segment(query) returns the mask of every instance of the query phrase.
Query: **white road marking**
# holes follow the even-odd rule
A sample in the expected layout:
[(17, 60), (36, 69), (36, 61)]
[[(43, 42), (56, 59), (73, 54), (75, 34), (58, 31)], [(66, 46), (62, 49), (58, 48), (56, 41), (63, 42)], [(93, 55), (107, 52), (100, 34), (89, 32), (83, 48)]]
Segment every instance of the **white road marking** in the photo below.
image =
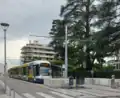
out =
[(36, 98), (34, 96), (28, 93), (23, 93), (24, 96), (28, 98)]
[(37, 92), (35, 93), (45, 98), (56, 98), (52, 96), (51, 95), (40, 92)]
[(59, 89), (58, 88), (58, 92), (63, 92), (61, 93), (66, 94), (74, 96), (78, 95), (82, 95), (82, 93), (74, 92), (69, 90)]
[(16, 98), (23, 98), (23, 97), (16, 93), (15, 92), (16, 96), (15, 94)]
[(62, 97), (67, 98), (74, 98), (69, 96), (56, 92), (52, 91), (51, 91), (51, 93)]

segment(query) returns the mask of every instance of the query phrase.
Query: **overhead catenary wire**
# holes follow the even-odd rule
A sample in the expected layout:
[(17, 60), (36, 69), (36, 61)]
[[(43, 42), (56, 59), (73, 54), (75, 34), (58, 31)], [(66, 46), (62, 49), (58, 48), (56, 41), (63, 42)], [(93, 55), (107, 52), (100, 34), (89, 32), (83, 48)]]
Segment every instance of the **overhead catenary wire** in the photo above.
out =
[[(51, 38), (51, 39), (55, 37), (55, 39), (61, 40), (65, 40), (65, 37), (61, 37), (49, 36), (43, 36), (35, 35), (31, 35), (29, 36), (36, 37), (47, 38)], [(68, 36), (68, 40), (77, 40), (82, 42), (83, 40), (83, 42), (90, 41), (96, 41), (94, 40), (89, 39), (91, 38), (86, 39), (82, 39), (74, 37), (75, 38), (71, 38), (70, 36)]]

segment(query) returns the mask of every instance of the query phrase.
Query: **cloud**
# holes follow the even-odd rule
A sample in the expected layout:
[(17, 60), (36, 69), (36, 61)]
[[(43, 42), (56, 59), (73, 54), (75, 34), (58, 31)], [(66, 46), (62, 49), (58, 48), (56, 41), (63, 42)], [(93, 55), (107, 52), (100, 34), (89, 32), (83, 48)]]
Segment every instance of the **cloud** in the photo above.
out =
[[(0, 23), (2, 22), (6, 22), (10, 24), (10, 26), (7, 31), (7, 63), (9, 63), (8, 66), (10, 67), (15, 64), (18, 64), (21, 50), (20, 52), (21, 47), (25, 45), (28, 41), (29, 40), (39, 40), (41, 44), (45, 44), (49, 43), (50, 39), (41, 38), (31, 37), (28, 35), (32, 34), (44, 36), (48, 36), (48, 34), (52, 26), (52, 23), (53, 19), (61, 18), (59, 17), (60, 9), (61, 5), (65, 3), (67, 1), (63, 0), (0, 0)], [(0, 62), (4, 63), (3, 62), (4, 56), (4, 45), (3, 41), (4, 34), (2, 29), (0, 27)]]
[[(19, 59), (20, 61), (20, 56), (21, 50), (20, 49), (29, 41), (27, 39), (23, 39), (21, 40), (14, 40), (16, 41), (12, 40), (11, 40), (7, 42), (7, 49), (6, 54), (7, 52), (7, 58), (8, 68), (12, 67), (11, 66), (20, 64)], [(0, 47), (1, 45), (0, 50), (0, 62), (3, 63), (4, 63), (4, 43), (0, 43)]]
[(10, 26), (8, 30), (9, 33), (8, 34), (9, 38), (14, 39), (16, 39), (20, 37), (20, 36), (23, 37), (28, 36), (28, 32), (34, 32), (35, 34), (42, 35), (48, 35), (48, 33), (50, 29), (52, 24), (52, 20), (58, 18), (59, 18), (60, 8), (61, 5), (64, 4), (65, 0), (49, 0), (51, 1), (45, 0), (12, 0), (4, 0), (0, 1), (0, 13), (1, 19), (0, 17), (0, 22), (7, 22), (11, 25)]
[[(16, 58), (16, 59), (20, 57), (20, 51), (22, 50), (20, 50), (22, 46), (24, 46), (27, 42), (27, 40), (25, 39), (21, 40), (14, 40), (16, 41), (12, 40), (7, 42), (7, 57), (10, 58)], [(4, 54), (4, 43), (0, 43), (1, 49), (0, 47), (0, 51), (1, 57), (0, 58), (3, 58)]]
[[(27, 44), (28, 42), (29, 44), (29, 40), (33, 39), (31, 40), (38, 40), (40, 44), (41, 43), (44, 44), (48, 44), (49, 42), (48, 38), (46, 41), (46, 38), (40, 38), (42, 39), (36, 38), (22, 38), (18, 40), (11, 40), (7, 41), (7, 45), (6, 43), (7, 47), (7, 50), (6, 48), (7, 51), (6, 50), (7, 55), (7, 60), (8, 68), (12, 68), (11, 67), (16, 65), (20, 65), (20, 58), (21, 52), (21, 48)], [(4, 63), (4, 43), (0, 43), (0, 62), (3, 63)]]

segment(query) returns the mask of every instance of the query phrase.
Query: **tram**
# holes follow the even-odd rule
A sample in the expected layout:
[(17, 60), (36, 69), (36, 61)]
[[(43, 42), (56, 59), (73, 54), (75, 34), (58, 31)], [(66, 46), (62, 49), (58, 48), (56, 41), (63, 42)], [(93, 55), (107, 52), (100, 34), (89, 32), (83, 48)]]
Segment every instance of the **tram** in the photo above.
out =
[(38, 61), (34, 61), (29, 63), (28, 70), (29, 70), (28, 81), (31, 81), (39, 83), (43, 83), (45, 78), (50, 78), (51, 76), (51, 65), (49, 61), (44, 61), (40, 60)]
[(51, 76), (51, 63), (49, 61), (41, 60), (35, 60), (37, 61), (33, 61), (28, 63), (23, 64), (23, 65), (11, 68), (8, 70), (9, 77), (23, 80), (28, 81), (40, 83), (44, 83), (44, 79), (46, 78), (50, 78)]

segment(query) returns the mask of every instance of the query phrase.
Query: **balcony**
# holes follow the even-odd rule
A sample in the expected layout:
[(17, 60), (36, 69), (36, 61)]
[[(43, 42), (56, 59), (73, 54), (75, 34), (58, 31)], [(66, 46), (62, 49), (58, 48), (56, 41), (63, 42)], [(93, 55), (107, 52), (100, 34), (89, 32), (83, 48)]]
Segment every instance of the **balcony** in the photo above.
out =
[(20, 50), (24, 50), (28, 48), (32, 48), (33, 49), (34, 48), (41, 49), (50, 50), (54, 50), (52, 49), (54, 48), (45, 46), (37, 45), (33, 44), (33, 45), (30, 44), (25, 46)]
[(23, 51), (21, 51), (21, 54), (32, 53), (45, 54), (51, 54), (55, 55), (56, 53), (53, 51), (48, 51), (36, 49), (27, 49)]
[(34, 57), (46, 58), (54, 58), (54, 56), (51, 56), (47, 55), (49, 56), (45, 55), (31, 55)]
[(48, 58), (54, 58), (54, 55), (45, 55), (33, 54), (25, 54), (21, 56), (22, 58), (27, 57), (35, 57)]
[(44, 54), (51, 54), (55, 55), (56, 53), (52, 51), (48, 51), (36, 50), (32, 50), (32, 52), (34, 52)]

